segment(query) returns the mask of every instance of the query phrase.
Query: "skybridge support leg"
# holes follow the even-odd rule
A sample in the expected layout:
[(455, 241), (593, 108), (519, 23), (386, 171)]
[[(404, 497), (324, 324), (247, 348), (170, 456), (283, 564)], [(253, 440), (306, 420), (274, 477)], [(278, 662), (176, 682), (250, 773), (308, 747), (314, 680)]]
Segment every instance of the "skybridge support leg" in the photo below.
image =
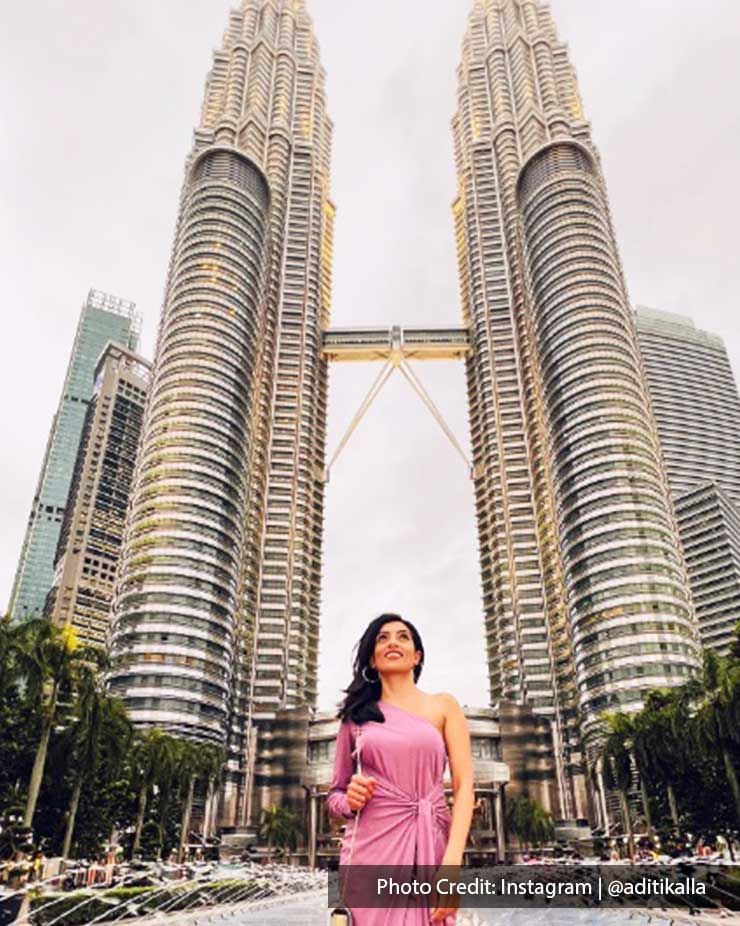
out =
[(474, 478), (473, 468), (457, 440), (421, 382), (408, 363), (402, 360), (399, 366), (401, 372), (432, 414), (454, 448), (463, 459), (471, 479)]
[(390, 358), (384, 365), (359, 408), (323, 473), (323, 483), (329, 482), (331, 468), (354, 431), (392, 373), (394, 368), (393, 362)]
[(431, 413), (456, 451), (462, 458), (471, 479), (475, 478), (475, 470), (466, 456), (462, 448), (416, 374), (400, 353), (394, 352), (386, 362), (364, 399), (321, 476), (324, 483), (329, 483), (331, 469), (342, 450), (357, 427), (372, 403), (394, 370), (398, 368)]

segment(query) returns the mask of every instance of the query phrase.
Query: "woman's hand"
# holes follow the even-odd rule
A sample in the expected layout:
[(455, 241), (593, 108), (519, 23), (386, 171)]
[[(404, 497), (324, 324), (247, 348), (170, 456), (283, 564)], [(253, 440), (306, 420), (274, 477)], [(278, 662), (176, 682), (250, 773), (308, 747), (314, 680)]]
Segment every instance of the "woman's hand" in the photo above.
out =
[(458, 907), (435, 907), (430, 914), (430, 924), (439, 924), (439, 926), (455, 926)]
[(368, 800), (372, 798), (377, 781), (374, 777), (354, 774), (351, 779), (346, 792), (350, 808), (354, 811), (363, 809)]
[[(459, 896), (455, 894), (452, 901), (457, 903), (457, 906), (435, 906), (432, 910), (430, 916), (430, 924), (440, 924), (440, 926), (454, 926), (459, 905)], [(451, 902), (448, 896), (443, 901), (448, 904)]]
[[(430, 916), (430, 923), (442, 926), (454, 926), (460, 902), (459, 894), (455, 893), (446, 895), (443, 899), (444, 906), (435, 906), (432, 910)], [(454, 881), (460, 877), (460, 867), (463, 861), (458, 855), (446, 853), (442, 860), (440, 867), (445, 870), (442, 876), (438, 870), (436, 877), (444, 876)], [(434, 901), (438, 900), (433, 891)], [(455, 906), (448, 906), (451, 902)]]

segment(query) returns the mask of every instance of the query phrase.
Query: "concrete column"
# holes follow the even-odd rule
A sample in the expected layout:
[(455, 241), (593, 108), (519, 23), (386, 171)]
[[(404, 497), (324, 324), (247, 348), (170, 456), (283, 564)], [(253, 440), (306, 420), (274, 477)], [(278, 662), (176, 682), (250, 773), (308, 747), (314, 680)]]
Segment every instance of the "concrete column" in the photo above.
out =
[(608, 836), (610, 823), (605, 794), (605, 788), (601, 764), (598, 766), (597, 782), (598, 780), (598, 797), (600, 801), (606, 835), (607, 833)]
[(505, 833), (503, 809), (503, 785), (499, 784), (495, 790), (494, 807), (495, 822), (497, 846), (497, 862), (501, 863), (505, 861), (506, 855)]
[(318, 809), (317, 807), (318, 795), (312, 791), (309, 797), (309, 829), (308, 838), (308, 862), (309, 868), (316, 869), (317, 836), (318, 818)]

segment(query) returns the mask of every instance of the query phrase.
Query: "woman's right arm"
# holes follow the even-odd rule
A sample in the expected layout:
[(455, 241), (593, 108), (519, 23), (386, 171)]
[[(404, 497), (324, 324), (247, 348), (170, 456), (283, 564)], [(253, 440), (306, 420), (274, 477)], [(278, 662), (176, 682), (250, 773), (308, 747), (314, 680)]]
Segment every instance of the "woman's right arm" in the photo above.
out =
[(349, 805), (346, 791), (353, 774), (353, 767), (351, 723), (345, 720), (341, 722), (337, 736), (336, 745), (333, 776), (326, 802), (329, 813), (335, 817), (351, 818), (354, 814)]

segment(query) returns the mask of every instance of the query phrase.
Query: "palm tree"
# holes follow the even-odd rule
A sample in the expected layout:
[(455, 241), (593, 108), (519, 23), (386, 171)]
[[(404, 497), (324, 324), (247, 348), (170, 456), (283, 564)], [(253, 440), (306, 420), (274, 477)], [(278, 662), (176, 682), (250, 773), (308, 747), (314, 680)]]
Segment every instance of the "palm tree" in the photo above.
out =
[(689, 758), (685, 745), (686, 733), (689, 715), (690, 689), (683, 685), (670, 689), (650, 691), (646, 697), (644, 707), (634, 719), (634, 745), (636, 754), (640, 756), (641, 775), (645, 773), (650, 780), (661, 784), (665, 787), (671, 817), (675, 834), (679, 833), (679, 816), (675, 790), (685, 772)]
[(618, 791), (623, 820), (628, 840), (630, 856), (634, 857), (635, 851), (633, 831), (628, 799), (628, 793), (632, 780), (632, 764), (631, 751), (633, 746), (632, 737), (634, 732), (632, 718), (625, 714), (610, 712), (605, 712), (603, 716), (606, 728), (606, 736), (601, 749), (601, 757), (603, 761), (604, 776), (608, 787)]
[(539, 846), (545, 843), (554, 841), (554, 824), (551, 816), (538, 801), (533, 801), (534, 806), (532, 813), (532, 836), (534, 845)]
[(655, 842), (655, 835), (649, 798), (648, 783), (653, 777), (653, 756), (652, 749), (653, 743), (654, 721), (653, 710), (647, 698), (644, 707), (632, 717), (632, 750), (639, 777), (640, 789), (647, 834), (651, 841)]
[(60, 707), (60, 696), (72, 690), (78, 670), (84, 662), (95, 658), (93, 649), (79, 646), (74, 630), (69, 626), (61, 629), (45, 619), (34, 619), (25, 623), (19, 630), (19, 640), (16, 655), (19, 672), (25, 683), (28, 697), (38, 707), (41, 718), (41, 736), (36, 752), (28, 788), (28, 794), (24, 817), (24, 826), (31, 826), (35, 812), (45, 767), (51, 733), (58, 718)]
[(207, 784), (204, 815), (202, 829), (203, 838), (206, 839), (210, 836), (212, 827), (211, 822), (211, 810), (216, 789), (226, 757), (225, 750), (220, 748), (211, 746), (207, 757), (204, 763), (204, 774)]
[(131, 852), (133, 857), (139, 852), (142, 831), (150, 791), (155, 784), (170, 776), (175, 764), (176, 741), (162, 731), (155, 728), (150, 730), (135, 743), (133, 760), (136, 778), (139, 782), (138, 807), (134, 838)]
[(79, 803), (84, 783), (91, 780), (98, 771), (103, 752), (109, 757), (109, 773), (122, 763), (132, 739), (133, 729), (124, 705), (119, 699), (110, 697), (103, 688), (101, 675), (87, 668), (83, 673), (79, 687), (76, 718), (65, 732), (65, 742), (74, 772), (74, 786), (67, 817), (67, 822), (62, 852), (62, 862), (67, 860), (71, 846)]
[(0, 705), (4, 704), (11, 688), (14, 684), (19, 673), (18, 658), (22, 643), (22, 625), (13, 622), (10, 615), (4, 615), (0, 620)]
[(184, 861), (189, 834), (192, 807), (196, 783), (200, 779), (205, 779), (208, 783), (206, 799), (206, 813), (212, 794), (212, 785), (223, 764), (223, 750), (213, 744), (200, 744), (188, 742), (185, 746), (180, 758), (180, 767), (183, 783), (187, 786), (182, 815), (178, 856), (180, 862)]
[(734, 662), (740, 662), (740, 621), (735, 626), (732, 639), (730, 644), (729, 655), (729, 659)]
[(288, 851), (288, 855), (297, 848), (298, 836), (303, 834), (303, 827), (301, 819), (294, 809), (273, 805), (269, 808), (264, 809), (259, 828), (259, 840), (266, 840), (268, 851), (268, 860), (271, 860), (273, 846), (285, 847)]
[(177, 792), (179, 784), (184, 777), (182, 773), (183, 760), (189, 741), (169, 736), (169, 748), (162, 758), (159, 775), (156, 783), (157, 789), (159, 816), (158, 823), (160, 838), (158, 858), (162, 860), (164, 851), (167, 826), (167, 820), (173, 797)]
[(506, 801), (506, 826), (508, 831), (516, 836), (526, 851), (531, 845), (539, 846), (554, 839), (554, 825), (551, 816), (538, 801), (525, 795), (518, 795)]
[(735, 660), (721, 657), (714, 650), (704, 650), (702, 676), (699, 681), (694, 713), (691, 719), (690, 730), (696, 746), (721, 754), (727, 779), (734, 802), (737, 819), (740, 824), (740, 786), (733, 759), (740, 744), (740, 663)]

